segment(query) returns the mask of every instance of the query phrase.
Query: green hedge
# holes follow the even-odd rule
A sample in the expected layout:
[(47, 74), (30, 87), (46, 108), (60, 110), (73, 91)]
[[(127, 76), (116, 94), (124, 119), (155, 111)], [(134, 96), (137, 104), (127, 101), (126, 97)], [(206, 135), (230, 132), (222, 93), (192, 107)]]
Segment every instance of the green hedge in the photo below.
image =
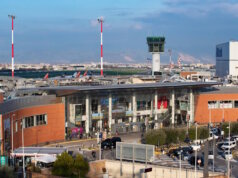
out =
[[(238, 122), (232, 122), (231, 125), (231, 132), (230, 130), (231, 134), (232, 135), (238, 135)], [(226, 138), (227, 136), (228, 138), (229, 132), (229, 123), (227, 122), (224, 123), (223, 122), (221, 127), (224, 132)]]
[[(159, 142), (159, 146), (163, 145), (176, 144), (174, 143), (184, 142), (185, 139), (187, 135), (187, 128), (163, 128), (161, 129), (155, 130), (147, 132), (145, 136), (146, 144), (149, 144), (157, 146)], [(209, 134), (208, 135), (209, 131), (207, 127), (198, 127), (197, 130), (197, 138), (200, 139), (204, 139), (208, 138)], [(188, 131), (188, 135), (190, 140), (195, 140), (195, 135), (196, 130), (195, 127), (191, 127)]]

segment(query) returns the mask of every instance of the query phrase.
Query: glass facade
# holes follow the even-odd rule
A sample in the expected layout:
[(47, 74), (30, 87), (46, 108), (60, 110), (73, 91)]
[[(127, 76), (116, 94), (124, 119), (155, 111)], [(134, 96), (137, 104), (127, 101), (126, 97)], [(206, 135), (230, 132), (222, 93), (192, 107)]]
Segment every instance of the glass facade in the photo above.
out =
[(136, 91), (123, 93), (119, 91), (116, 93), (111, 92), (95, 94), (96, 93), (80, 94), (76, 94), (67, 96), (66, 103), (67, 127), (73, 128), (74, 127), (81, 127), (85, 130), (83, 131), (92, 133), (105, 130), (115, 132), (121, 132), (138, 131), (142, 129), (151, 129), (155, 128), (156, 124), (163, 124), (166, 119), (169, 123), (172, 117), (172, 108), (174, 108), (174, 116), (175, 124), (186, 124), (190, 109), (191, 99), (190, 90), (185, 89), (175, 90), (174, 95), (174, 101), (172, 101), (172, 90), (160, 90)]

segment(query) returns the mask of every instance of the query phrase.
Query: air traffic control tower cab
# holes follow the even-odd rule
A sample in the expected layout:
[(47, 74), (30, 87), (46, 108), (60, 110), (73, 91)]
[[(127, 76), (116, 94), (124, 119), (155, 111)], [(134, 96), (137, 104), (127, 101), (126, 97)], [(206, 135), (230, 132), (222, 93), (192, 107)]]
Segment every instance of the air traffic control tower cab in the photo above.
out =
[(152, 76), (159, 75), (161, 75), (160, 68), (160, 53), (163, 53), (164, 51), (165, 37), (147, 37), (147, 42), (149, 50), (152, 54)]

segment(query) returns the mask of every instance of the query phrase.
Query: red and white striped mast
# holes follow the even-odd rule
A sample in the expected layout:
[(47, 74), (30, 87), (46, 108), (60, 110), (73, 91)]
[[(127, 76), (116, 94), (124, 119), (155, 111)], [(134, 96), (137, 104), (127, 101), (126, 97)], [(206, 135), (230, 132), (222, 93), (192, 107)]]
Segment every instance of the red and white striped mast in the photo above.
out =
[(12, 19), (12, 78), (14, 78), (14, 37), (13, 39), (14, 33), (14, 22), (15, 16), (13, 15), (8, 15), (8, 17)]
[(103, 76), (103, 21), (104, 23), (103, 17), (102, 17), (98, 19), (98, 21), (101, 25), (101, 76)]

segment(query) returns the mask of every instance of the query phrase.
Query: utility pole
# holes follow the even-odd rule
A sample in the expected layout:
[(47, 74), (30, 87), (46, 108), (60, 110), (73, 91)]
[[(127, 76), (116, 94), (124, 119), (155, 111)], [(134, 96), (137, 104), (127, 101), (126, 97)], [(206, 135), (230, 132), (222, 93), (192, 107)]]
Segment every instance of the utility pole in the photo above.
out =
[(14, 22), (15, 16), (13, 15), (8, 15), (8, 17), (12, 19), (12, 78), (14, 78), (14, 37), (13, 39), (14, 35), (14, 29), (13, 31), (14, 27)]
[(100, 22), (101, 28), (101, 76), (103, 76), (103, 24), (104, 20), (102, 17), (98, 19), (99, 24)]
[[(230, 157), (228, 156), (228, 166), (227, 170), (228, 178), (230, 178)], [(231, 123), (229, 120), (229, 151), (228, 155), (231, 155), (230, 154), (230, 123)]]
[(197, 123), (195, 123), (196, 127), (196, 143), (195, 156), (195, 178), (197, 178)]
[(25, 155), (24, 150), (24, 122), (23, 124), (24, 120), (23, 118), (22, 121), (22, 142), (23, 156), (23, 178), (27, 177), (26, 176), (25, 171), (25, 156), (24, 153)]

